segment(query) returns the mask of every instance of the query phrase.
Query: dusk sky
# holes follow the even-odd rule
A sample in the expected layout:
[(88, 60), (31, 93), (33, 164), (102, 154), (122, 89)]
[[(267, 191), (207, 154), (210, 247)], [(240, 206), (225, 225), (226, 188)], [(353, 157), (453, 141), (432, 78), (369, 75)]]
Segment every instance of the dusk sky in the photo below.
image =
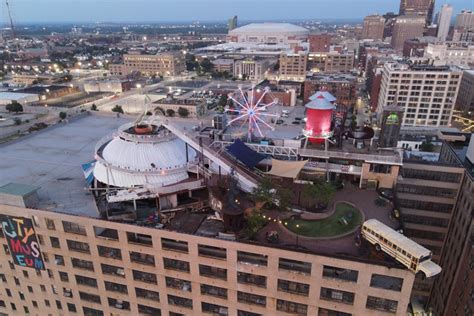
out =
[[(398, 12), (399, 0), (9, 0), (16, 23), (41, 22), (130, 22), (134, 21), (141, 22), (189, 21), (193, 20), (210, 21), (222, 21), (233, 15), (238, 15), (241, 20), (301, 19), (360, 19), (371, 13), (384, 13), (390, 11)], [(474, 0), (454, 0), (449, 2), (454, 8), (455, 14), (465, 8), (474, 9)], [(444, 1), (437, 1), (437, 8), (441, 6)], [(5, 19), (5, 12), (2, 12), (1, 18)], [(1, 12), (5, 8), (2, 0)]]

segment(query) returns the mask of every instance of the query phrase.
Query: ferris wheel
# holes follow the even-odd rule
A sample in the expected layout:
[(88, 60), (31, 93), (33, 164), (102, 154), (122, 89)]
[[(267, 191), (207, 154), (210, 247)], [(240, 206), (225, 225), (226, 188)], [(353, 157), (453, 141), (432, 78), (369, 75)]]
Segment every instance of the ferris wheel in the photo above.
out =
[(262, 92), (259, 90), (255, 90), (255, 86), (252, 86), (251, 90), (247, 94), (242, 91), (242, 86), (239, 86), (240, 95), (236, 96), (232, 93), (227, 97), (238, 107), (234, 109), (226, 108), (225, 112), (229, 114), (236, 114), (237, 116), (228, 122), (227, 126), (237, 122), (242, 122), (240, 126), (242, 128), (247, 124), (247, 134), (249, 142), (256, 131), (260, 137), (264, 137), (261, 127), (266, 127), (274, 131), (274, 127), (269, 124), (265, 121), (265, 117), (279, 117), (275, 114), (267, 113), (269, 107), (277, 104), (278, 100), (273, 97), (272, 102), (265, 104), (263, 101), (266, 95), (270, 95), (270, 88), (266, 87)]

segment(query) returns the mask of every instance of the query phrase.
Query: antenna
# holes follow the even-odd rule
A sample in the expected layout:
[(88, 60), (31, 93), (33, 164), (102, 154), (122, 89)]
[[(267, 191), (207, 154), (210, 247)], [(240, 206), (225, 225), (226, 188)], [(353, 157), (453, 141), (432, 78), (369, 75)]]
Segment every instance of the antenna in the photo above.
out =
[(13, 39), (17, 38), (16, 37), (16, 35), (15, 30), (11, 13), (10, 5), (8, 0), (5, 0), (5, 5), (7, 9), (10, 25), (10, 26), (12, 33)]

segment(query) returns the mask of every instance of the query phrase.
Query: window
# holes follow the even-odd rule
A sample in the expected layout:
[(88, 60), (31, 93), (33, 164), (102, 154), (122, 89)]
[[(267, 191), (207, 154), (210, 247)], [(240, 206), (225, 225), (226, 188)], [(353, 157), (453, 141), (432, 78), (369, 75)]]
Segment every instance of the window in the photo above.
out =
[(137, 297), (147, 299), (153, 301), (159, 302), (159, 293), (155, 291), (148, 290), (140, 288), (135, 288), (135, 292)]
[(86, 231), (84, 226), (77, 223), (70, 222), (66, 221), (62, 221), (64, 232), (81, 235), (87, 236)]
[(357, 282), (358, 276), (358, 271), (330, 266), (323, 265), (323, 277), (329, 278), (333, 278), (345, 281), (353, 282)]
[(62, 305), (60, 301), (58, 300), (56, 300), (56, 305), (57, 309), (62, 310)]
[(92, 308), (87, 307), (83, 307), (83, 310), (84, 316), (104, 316), (104, 314), (101, 310), (97, 310)]
[(127, 232), (127, 239), (129, 243), (143, 245), (148, 246), (152, 246), (152, 239), (150, 235), (142, 234), (137, 233)]
[(6, 293), (8, 297), (12, 297), (12, 295), (10, 289), (5, 289)]
[(46, 292), (46, 288), (45, 285), (41, 284), (40, 287), (40, 288), (42, 292)]
[(379, 288), (396, 291), (400, 292), (402, 288), (403, 283), (403, 279), (399, 278), (382, 275), (376, 274), (372, 274), (370, 285), (372, 287)]
[(224, 248), (216, 247), (205, 245), (198, 244), (198, 252), (199, 256), (216, 258), (219, 259), (226, 259), (226, 249)]
[(83, 276), (77, 275), (75, 275), (76, 283), (81, 285), (88, 286), (96, 288), (98, 287), (96, 279)]
[(33, 293), (33, 289), (32, 286), (27, 286), (28, 291), (29, 293)]
[(323, 308), (319, 308), (318, 311), (318, 316), (352, 316), (352, 314), (342, 312), (328, 309)]
[(1, 273), (3, 274), (0, 274), (0, 278), (2, 281), (2, 282), (6, 283), (7, 281), (5, 274)]
[(51, 230), (55, 230), (55, 225), (54, 220), (53, 220), (46, 218), (45, 219), (47, 229)]
[(26, 278), (30, 278), (29, 277), (28, 271), (24, 270), (21, 272), (23, 272), (23, 276)]
[(105, 264), (101, 264), (101, 269), (104, 275), (105, 274), (112, 275), (120, 277), (125, 277), (125, 272), (123, 268), (111, 265)]
[(165, 269), (177, 270), (179, 271), (190, 272), (190, 267), (188, 262), (180, 260), (167, 258), (163, 258), (164, 266)]
[(64, 257), (60, 255), (54, 255), (55, 259), (55, 264), (57, 265), (64, 266)]
[(257, 305), (265, 307), (266, 305), (266, 297), (264, 296), (248, 293), (239, 291), (238, 290), (237, 295), (238, 302), (250, 304)]
[(23, 306), (25, 314), (29, 314), (29, 310), (27, 306)]
[(120, 249), (97, 245), (99, 256), (107, 258), (110, 258), (120, 260), (122, 259), (121, 251)]
[(340, 302), (348, 304), (353, 304), (354, 300), (354, 293), (337, 290), (323, 287), (321, 289), (320, 298), (322, 299)]
[(386, 174), (391, 173), (391, 166), (389, 165), (380, 164), (376, 164), (372, 163), (371, 165), (370, 163), (370, 172), (377, 173), (381, 173)]
[(60, 248), (60, 243), (58, 238), (54, 237), (51, 236), (50, 238), (51, 246), (54, 248)]
[(303, 304), (296, 303), (284, 300), (278, 299), (277, 300), (277, 310), (280, 311), (293, 314), (306, 315), (307, 315), (307, 305)]
[(241, 272), (237, 272), (237, 280), (239, 283), (256, 285), (260, 287), (266, 287), (266, 277), (264, 276), (247, 273)]
[(206, 277), (222, 279), (223, 280), (227, 280), (227, 270), (222, 268), (220, 268), (213, 266), (201, 265), (200, 263), (199, 268), (199, 272), (201, 276), (206, 276)]
[(213, 315), (214, 316), (227, 316), (228, 314), (228, 308), (223, 306), (213, 304), (204, 302), (201, 303), (202, 312), (205, 313), (209, 313)]
[(119, 300), (112, 298), (108, 298), (108, 302), (109, 306), (119, 309), (124, 310), (130, 310), (130, 303), (126, 301)]
[(100, 304), (101, 303), (101, 299), (100, 296), (93, 294), (79, 291), (79, 295), (80, 299), (85, 301), (92, 302)]
[(180, 297), (172, 295), (168, 295), (168, 304), (192, 309), (193, 306), (192, 301), (191, 299)]
[(71, 303), (67, 303), (67, 307), (69, 312), (71, 312), (76, 313), (77, 311), (76, 307), (75, 305)]
[(32, 304), (34, 308), (38, 308), (38, 304), (36, 300), (35, 302), (33, 299)]
[(166, 286), (170, 288), (173, 288), (178, 289), (183, 291), (192, 292), (192, 288), (191, 283), (190, 281), (180, 279), (171, 277), (167, 277), (165, 278), (166, 282)]
[(161, 316), (161, 310), (157, 308), (147, 306), (139, 304), (138, 305), (138, 310), (140, 314), (150, 315), (155, 316)]
[(162, 249), (169, 250), (181, 252), (188, 253), (188, 243), (184, 241), (180, 241), (166, 238), (161, 238)]
[(64, 282), (69, 282), (68, 274), (65, 272), (59, 272), (60, 280)]
[(368, 295), (366, 304), (366, 308), (371, 309), (384, 311), (396, 313), (398, 305), (397, 301), (381, 298), (377, 297), (369, 296)]
[(268, 256), (266, 255), (256, 254), (247, 252), (239, 251), (237, 253), (237, 261), (241, 263), (243, 263), (262, 266), (267, 266)]
[(202, 295), (206, 295), (218, 297), (222, 298), (227, 299), (228, 295), (227, 293), (227, 289), (219, 287), (203, 284), (201, 284), (201, 293)]
[(125, 285), (120, 284), (112, 282), (106, 281), (104, 281), (105, 286), (106, 290), (116, 292), (127, 294), (128, 294), (127, 286)]
[(43, 301), (45, 302), (45, 306), (50, 307), (50, 301), (48, 300)]
[(133, 275), (133, 279), (139, 281), (147, 283), (156, 284), (157, 284), (157, 278), (155, 274), (144, 272), (136, 270), (132, 270)]
[(76, 268), (85, 269), (85, 270), (94, 271), (93, 263), (90, 261), (75, 258), (71, 258), (72, 266)]
[(71, 240), (67, 240), (68, 249), (72, 251), (82, 252), (86, 253), (90, 253), (90, 249), (89, 244), (82, 242), (75, 241)]
[(94, 226), (94, 229), (95, 237), (104, 239), (109, 240), (114, 240), (118, 241), (119, 239), (118, 235), (118, 231), (114, 229), (104, 228), (96, 226)]
[(131, 253), (130, 251), (130, 260), (133, 262), (139, 263), (141, 264), (155, 266), (155, 261), (154, 256), (151, 255), (132, 251)]
[(73, 294), (71, 289), (69, 288), (64, 288), (63, 286), (63, 295), (66, 297), (73, 297)]
[(309, 294), (309, 285), (307, 284), (290, 281), (278, 279), (278, 290), (281, 291), (299, 295), (308, 296)]
[(279, 269), (286, 270), (291, 272), (295, 272), (310, 275), (311, 273), (311, 263), (304, 262), (300, 261), (292, 260), (284, 258), (279, 258)]

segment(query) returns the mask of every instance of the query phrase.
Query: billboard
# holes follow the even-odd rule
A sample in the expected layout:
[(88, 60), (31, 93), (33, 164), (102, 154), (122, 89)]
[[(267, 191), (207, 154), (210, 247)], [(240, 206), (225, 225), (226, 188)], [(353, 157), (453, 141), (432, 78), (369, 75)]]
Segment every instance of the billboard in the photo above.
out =
[(0, 218), (2, 229), (7, 241), (14, 263), (19, 266), (33, 268), (37, 270), (45, 270), (44, 260), (41, 253), (39, 243), (34, 228), (32, 220), (29, 218), (9, 216), (0, 214)]

